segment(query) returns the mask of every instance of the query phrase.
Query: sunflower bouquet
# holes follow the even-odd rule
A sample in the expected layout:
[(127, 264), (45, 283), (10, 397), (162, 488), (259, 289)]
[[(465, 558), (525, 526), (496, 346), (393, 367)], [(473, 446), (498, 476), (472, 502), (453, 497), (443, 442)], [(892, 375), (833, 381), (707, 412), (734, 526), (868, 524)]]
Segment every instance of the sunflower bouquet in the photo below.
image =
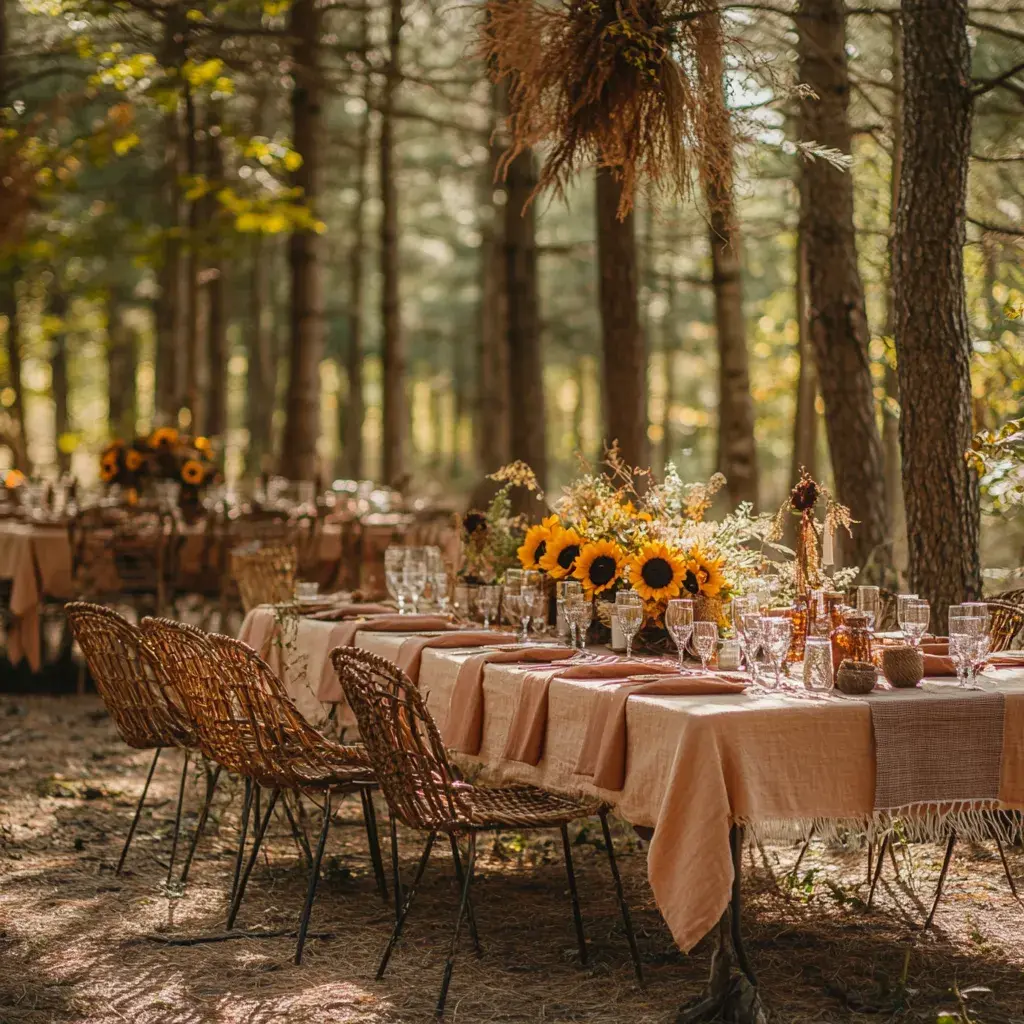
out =
[(525, 527), (522, 518), (512, 513), (510, 494), (513, 482), (508, 481), (498, 490), (485, 511), (471, 510), (463, 516), (461, 524), (461, 567), (459, 575), (464, 582), (472, 584), (492, 584), (501, 579), (506, 570), (516, 565), (517, 550), (522, 540)]
[(211, 442), (205, 437), (188, 437), (169, 427), (157, 429), (147, 436), (136, 437), (130, 443), (116, 438), (102, 451), (100, 459), (100, 480), (109, 485), (119, 485), (127, 490), (139, 492), (150, 482), (167, 481), (180, 483), (181, 489), (181, 505), (196, 503), (203, 488), (215, 480), (218, 474)]

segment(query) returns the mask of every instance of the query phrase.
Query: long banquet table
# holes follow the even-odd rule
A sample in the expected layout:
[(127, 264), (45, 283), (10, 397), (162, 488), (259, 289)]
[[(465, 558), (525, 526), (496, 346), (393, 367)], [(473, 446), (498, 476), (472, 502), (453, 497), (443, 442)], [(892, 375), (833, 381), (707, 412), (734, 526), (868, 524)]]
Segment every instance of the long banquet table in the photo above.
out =
[[(689, 951), (719, 920), (730, 901), (733, 872), (729, 838), (734, 823), (765, 829), (824, 820), (871, 822), (875, 793), (875, 763), (872, 715), (867, 700), (841, 697), (817, 699), (786, 693), (697, 696), (633, 696), (626, 705), (627, 739), (625, 783), (621, 791), (596, 789), (591, 779), (575, 774), (576, 763), (600, 682), (554, 678), (550, 686), (546, 746), (537, 766), (504, 759), (503, 752), (524, 679), (523, 665), (488, 665), (483, 675), (483, 741), (478, 755), (457, 757), (490, 782), (525, 782), (564, 792), (597, 794), (630, 824), (654, 828), (648, 859), (649, 879), (656, 901), (679, 947)], [(997, 671), (1005, 701), (998, 807), (1024, 809), (1024, 669)], [(299, 658), (292, 676), (284, 679), (291, 694), (304, 694), (305, 712), (315, 719), (325, 710), (314, 697), (329, 652), (332, 624), (303, 620), (293, 648)], [(462, 662), (480, 650), (427, 649), (423, 653), (419, 684), (444, 736), (455, 682)], [(357, 647), (395, 661), (407, 635), (366, 630), (356, 633)], [(259, 608), (249, 616), (274, 614)]]

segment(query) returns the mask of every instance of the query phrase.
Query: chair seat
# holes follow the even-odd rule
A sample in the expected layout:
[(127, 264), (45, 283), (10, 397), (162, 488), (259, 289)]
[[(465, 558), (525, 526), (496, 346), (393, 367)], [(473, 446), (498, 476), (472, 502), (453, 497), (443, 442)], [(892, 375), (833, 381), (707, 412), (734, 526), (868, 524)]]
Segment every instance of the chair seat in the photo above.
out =
[(605, 806), (599, 799), (567, 796), (550, 792), (526, 785), (497, 788), (479, 787), (457, 782), (455, 786), (460, 802), (468, 814), (466, 824), (476, 829), (507, 828), (542, 828), (557, 827), (575, 820), (597, 814)]

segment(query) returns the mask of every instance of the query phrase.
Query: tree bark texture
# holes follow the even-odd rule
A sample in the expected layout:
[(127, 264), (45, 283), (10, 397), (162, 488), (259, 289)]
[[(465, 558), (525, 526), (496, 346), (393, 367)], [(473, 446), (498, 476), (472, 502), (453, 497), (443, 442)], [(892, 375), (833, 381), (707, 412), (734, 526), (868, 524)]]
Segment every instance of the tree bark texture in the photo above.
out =
[(727, 490), (731, 503), (758, 501), (758, 468), (754, 427), (755, 417), (750, 388), (749, 363), (744, 312), (739, 232), (736, 219), (733, 191), (733, 133), (724, 90), (724, 67), (720, 25), (716, 14), (714, 19), (701, 19), (710, 38), (702, 49), (700, 72), (702, 90), (706, 98), (711, 131), (718, 159), (706, 162), (701, 175), (705, 198), (709, 213), (709, 235), (719, 367), (719, 393), (717, 467), (727, 478)]
[(647, 432), (647, 363), (645, 339), (640, 325), (638, 295), (638, 263), (633, 211), (620, 220), (616, 217), (622, 186), (611, 168), (599, 168), (596, 173), (596, 204), (599, 302), (601, 319), (603, 360), (602, 383), (606, 444), (618, 443), (621, 456), (631, 466), (650, 468)]
[[(201, 307), (200, 279), (204, 248), (200, 223), (200, 202), (186, 199), (187, 244), (186, 261), (186, 340), (183, 364), (179, 365), (180, 391), (191, 416), (191, 432), (198, 433), (204, 432), (207, 413), (206, 406), (209, 377), (207, 360), (205, 320), (206, 310)], [(187, 180), (194, 180), (201, 172), (198, 139), (199, 128), (195, 97), (187, 80), (184, 86), (185, 133), (185, 172)]]
[[(838, 499), (850, 508), (856, 524), (852, 542), (843, 544), (846, 560), (865, 568), (888, 559), (884, 547), (889, 539), (884, 488), (884, 463), (868, 353), (869, 335), (863, 288), (857, 264), (852, 176), (819, 157), (804, 161), (801, 176), (801, 229), (806, 241), (809, 276), (810, 330), (825, 407), (825, 420)], [(845, 47), (845, 7), (842, 0), (800, 0), (796, 17), (801, 81), (818, 96), (801, 99), (801, 138), (850, 154), (851, 134), (848, 113), (850, 86)]]
[(897, 364), (901, 399), (900, 434), (904, 501), (906, 510), (911, 588), (932, 602), (933, 621), (942, 627), (949, 604), (977, 598), (981, 591), (979, 552), (979, 498), (977, 480), (963, 458), (972, 436), (970, 350), (962, 255), (966, 229), (966, 192), (971, 130), (970, 53), (966, 28), (967, 8), (963, 0), (903, 0), (904, 150), (894, 244)]
[[(296, 480), (313, 480), (317, 472), (317, 443), (320, 431), (320, 365), (324, 350), (323, 287), (319, 235), (313, 230), (296, 230), (290, 236), (288, 254), (291, 289), (289, 371), (280, 467), (283, 475)], [(294, 39), (292, 107), (294, 147), (304, 161), (293, 175), (293, 185), (301, 189), (306, 203), (316, 215), (319, 195), (321, 148), (323, 142), (319, 50), (322, 13), (314, 0), (294, 0), (290, 10), (289, 35)]]
[(7, 326), (5, 338), (8, 378), (8, 383), (14, 394), (9, 410), (11, 422), (11, 435), (9, 439), (13, 454), (14, 466), (27, 474), (32, 474), (32, 465), (29, 457), (25, 424), (24, 390), (22, 376), (21, 328), (16, 285), (18, 270), (16, 264), (9, 264), (0, 278), (0, 314), (6, 318)]
[(796, 251), (796, 274), (795, 303), (797, 312), (799, 368), (796, 389), (796, 407), (794, 419), (793, 451), (790, 475), (791, 486), (796, 484), (805, 468), (814, 477), (817, 473), (817, 411), (815, 407), (817, 395), (817, 377), (809, 330), (808, 301), (808, 273), (805, 244), (802, 231), (798, 229)]
[(135, 336), (124, 321), (121, 297), (112, 291), (107, 300), (107, 330), (108, 420), (111, 435), (127, 440), (134, 436), (137, 411), (136, 397), (137, 350)]
[[(226, 264), (215, 240), (204, 261), (203, 278), (205, 282), (206, 306), (206, 359), (207, 381), (205, 411), (205, 419), (200, 425), (207, 435), (223, 438), (227, 427), (227, 364), (228, 360)], [(223, 156), (220, 135), (211, 129), (219, 126), (219, 119), (212, 116), (208, 119), (206, 142), (206, 172), (209, 179), (218, 187), (224, 178)], [(211, 203), (206, 212), (208, 227), (216, 215), (216, 210)]]
[(391, 0), (388, 43), (388, 59), (385, 71), (380, 110), (379, 169), (382, 210), (380, 228), (382, 349), (383, 400), (382, 405), (382, 475), (385, 483), (396, 485), (404, 484), (408, 405), (405, 388), (405, 356), (401, 317), (399, 282), (398, 194), (395, 176), (395, 97), (401, 81), (400, 47), (403, 18), (402, 0)]
[(508, 166), (505, 180), (506, 194), (504, 233), (505, 275), (507, 303), (507, 338), (510, 424), (509, 451), (511, 458), (524, 460), (532, 467), (543, 488), (546, 484), (547, 466), (545, 399), (540, 331), (535, 214), (535, 204), (527, 204), (537, 182), (537, 168), (533, 151), (521, 152)]
[(249, 302), (247, 370), (246, 423), (249, 441), (246, 457), (246, 471), (251, 477), (266, 471), (272, 466), (273, 447), (273, 424), (277, 391), (278, 355), (278, 340), (275, 328), (271, 265), (274, 255), (272, 243), (258, 234), (253, 237), (249, 278)]
[(50, 304), (50, 312), (62, 322), (54, 334), (51, 352), (51, 388), (54, 404), (54, 418), (57, 460), (59, 471), (65, 474), (70, 468), (70, 453), (66, 453), (61, 450), (61, 438), (70, 432), (69, 396), (68, 337), (67, 321), (69, 305), (67, 297), (58, 276), (54, 282), (54, 291)]

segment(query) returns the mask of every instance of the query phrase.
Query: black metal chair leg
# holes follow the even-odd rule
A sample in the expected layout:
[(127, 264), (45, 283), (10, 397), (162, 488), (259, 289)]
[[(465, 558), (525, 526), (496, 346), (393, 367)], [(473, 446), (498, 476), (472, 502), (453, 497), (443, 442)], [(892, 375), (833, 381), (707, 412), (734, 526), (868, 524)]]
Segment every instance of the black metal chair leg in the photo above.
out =
[(384, 902), (388, 902), (389, 897), (383, 862), (380, 849), (376, 814), (371, 791), (363, 786), (360, 791), (363, 807), (364, 819), (368, 842), (370, 857), (379, 894)]
[(397, 832), (397, 823), (393, 813), (389, 810), (389, 825), (390, 837), (395, 915), (397, 921), (401, 915), (402, 899), (402, 891)]
[(943, 864), (941, 869), (933, 904), (923, 927), (925, 931), (931, 927), (942, 893), (952, 854), (956, 841), (956, 832), (951, 830), (946, 849)]
[(462, 886), (458, 912), (447, 958), (439, 997), (435, 1012), (437, 1018), (443, 1017), (447, 995), (454, 967), (462, 921), (466, 914), (475, 867), (476, 845), (476, 832), (471, 832), (469, 836), (469, 845), (465, 875)]
[(166, 884), (170, 887), (174, 867), (180, 831), (180, 826), (184, 794), (190, 757), (190, 752), (185, 750), (182, 770), (180, 780), (173, 831), (171, 849), (166, 880)]
[(140, 817), (142, 809), (162, 748), (157, 748), (150, 766), (143, 789), (141, 794), (115, 871), (115, 875), (120, 875)]
[(866, 881), (870, 886), (873, 876), (873, 867), (874, 839), (869, 839), (867, 846), (867, 870)]
[(730, 832), (730, 841), (734, 873), (732, 889), (730, 922), (732, 943), (741, 969), (752, 985), (757, 986), (757, 979), (749, 960), (742, 939), (742, 903), (741, 888), (742, 854), (744, 839), (744, 829), (738, 825), (732, 825)]
[[(457, 839), (453, 832), (448, 834), (454, 863), (457, 882), (461, 889), (464, 882), (464, 876), (462, 862)], [(475, 917), (471, 901), (467, 906), (468, 924), (475, 953), (480, 956), (482, 952)]]
[(239, 835), (239, 843), (232, 882), (229, 894), (229, 904), (233, 902), (242, 868), (249, 821), (253, 801), (254, 791), (259, 789), (255, 786), (250, 778), (246, 777), (245, 782), (245, 789)]
[(300, 964), (319, 877), (321, 864), (331, 821), (331, 791), (327, 790), (324, 796), (324, 802), (322, 826), (313, 863), (310, 872), (309, 882), (305, 904), (300, 919), (295, 956), (295, 963)]
[(1013, 897), (1019, 901), (1019, 898), (1002, 842), (997, 832), (993, 828), (993, 835), (1010, 889)]
[(399, 939), (418, 887), (419, 883), (426, 868), (436, 837), (436, 832), (430, 832), (417, 868), (412, 884), (406, 893), (402, 908), (377, 970), (376, 979), (382, 980), (393, 950)]
[(211, 774), (207, 767), (207, 791), (203, 806), (199, 817), (196, 826), (184, 864), (179, 884), (183, 886), (186, 884), (190, 869), (199, 840), (205, 829), (208, 819), (210, 809), (222, 769), (219, 764)]
[[(299, 854), (304, 860), (307, 870), (312, 866), (313, 854), (305, 831), (296, 820), (286, 795), (282, 794), (281, 801)], [(301, 800), (301, 796), (297, 794), (296, 799)]]
[(257, 817), (253, 843), (248, 860), (235, 892), (226, 923), (227, 930), (231, 930), (238, 915), (248, 881), (255, 863), (276, 802), (281, 791), (275, 788), (270, 794), (263, 816), (261, 820)]
[(867, 902), (867, 909), (872, 908), (875, 891), (882, 871), (886, 850), (890, 844), (891, 834), (887, 832), (883, 837), (882, 841), (877, 853), (875, 868), (873, 875), (871, 875), (871, 882)]
[(644, 982), (640, 956), (635, 937), (628, 905), (626, 901), (615, 857), (612, 838), (606, 812), (602, 810), (600, 816), (604, 838), (606, 845), (610, 867), (633, 963), (638, 986), (643, 987)]
[(561, 830), (564, 858), (570, 894), (572, 910), (577, 940), (581, 966), (586, 966), (588, 958), (585, 935), (579, 901), (567, 826), (563, 823)]

